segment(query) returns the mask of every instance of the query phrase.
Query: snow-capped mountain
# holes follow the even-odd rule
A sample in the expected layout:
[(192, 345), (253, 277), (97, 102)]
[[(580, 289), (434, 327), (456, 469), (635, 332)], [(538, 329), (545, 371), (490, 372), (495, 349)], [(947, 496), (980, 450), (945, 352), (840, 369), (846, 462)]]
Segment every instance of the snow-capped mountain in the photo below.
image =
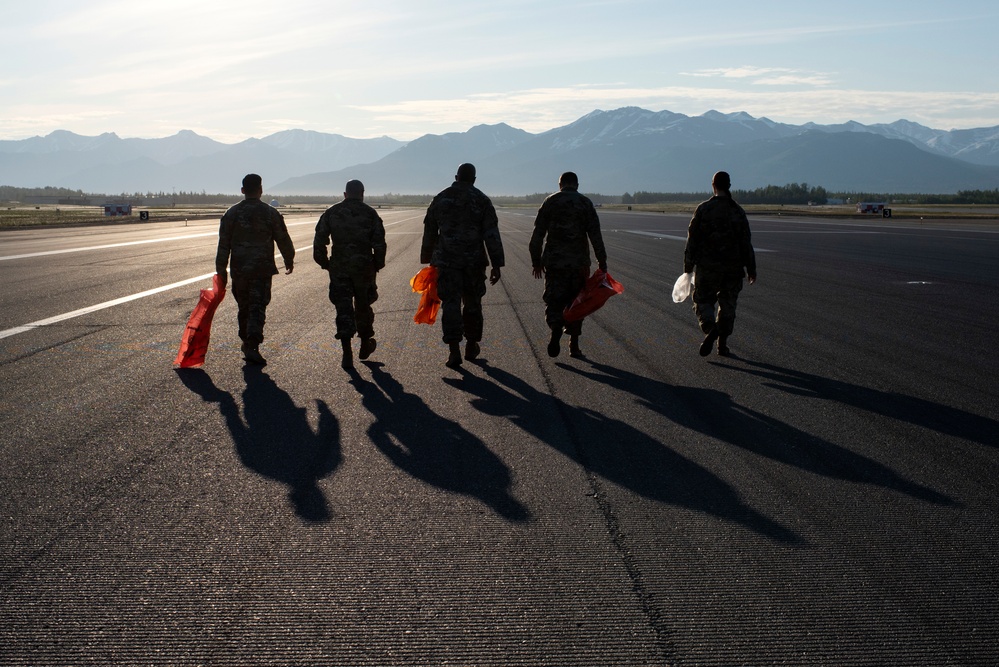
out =
[(526, 194), (551, 191), (561, 171), (577, 171), (584, 191), (612, 194), (642, 190), (667, 191), (706, 191), (712, 173), (721, 168), (731, 172), (737, 189), (802, 182), (836, 191), (924, 192), (942, 193), (999, 187), (999, 127), (944, 131), (901, 120), (888, 124), (791, 125), (749, 115), (711, 111), (694, 117), (672, 112), (628, 107), (607, 111), (596, 110), (567, 125), (534, 135), (505, 124), (475, 126), (465, 132), (424, 136), (407, 143), (386, 137), (360, 140), (305, 130), (291, 130), (227, 145), (185, 130), (164, 139), (122, 139), (112, 133), (89, 138), (63, 131), (20, 141), (0, 141), (0, 184), (27, 187), (56, 186), (108, 193), (183, 190), (236, 193), (242, 175), (253, 170), (264, 176), (267, 191), (276, 194), (339, 194), (346, 180), (360, 177), (369, 193), (433, 193), (448, 185), (457, 165), (468, 160), (477, 165), (481, 188), (493, 194)]

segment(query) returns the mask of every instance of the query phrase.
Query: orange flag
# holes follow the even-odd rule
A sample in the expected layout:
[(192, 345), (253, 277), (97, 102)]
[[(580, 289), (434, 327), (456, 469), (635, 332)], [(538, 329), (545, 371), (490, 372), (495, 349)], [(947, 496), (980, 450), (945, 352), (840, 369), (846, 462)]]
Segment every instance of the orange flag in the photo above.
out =
[(435, 266), (426, 266), (410, 280), (412, 291), (423, 294), (414, 318), (414, 322), (419, 323), (434, 324), (441, 303), (437, 293), (437, 280), (438, 272)]
[(215, 311), (224, 298), (226, 290), (217, 274), (213, 278), (212, 290), (202, 289), (199, 300), (190, 317), (183, 335), (179, 351), (173, 364), (174, 368), (200, 368), (204, 363), (210, 337), (212, 321)]
[(578, 321), (600, 308), (610, 297), (623, 292), (625, 288), (604, 271), (597, 269), (587, 280), (583, 288), (571, 305), (564, 310), (563, 314), (566, 321)]

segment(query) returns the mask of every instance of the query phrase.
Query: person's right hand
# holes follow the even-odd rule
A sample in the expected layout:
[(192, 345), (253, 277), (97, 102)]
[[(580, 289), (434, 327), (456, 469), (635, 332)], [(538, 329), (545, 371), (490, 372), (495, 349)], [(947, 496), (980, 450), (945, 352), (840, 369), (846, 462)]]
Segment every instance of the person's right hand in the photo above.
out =
[(540, 279), (544, 276), (544, 271), (543, 267), (533, 267), (532, 273), (535, 279)]
[(222, 288), (226, 287), (227, 283), (227, 272), (218, 273), (215, 275), (219, 278), (219, 282)]

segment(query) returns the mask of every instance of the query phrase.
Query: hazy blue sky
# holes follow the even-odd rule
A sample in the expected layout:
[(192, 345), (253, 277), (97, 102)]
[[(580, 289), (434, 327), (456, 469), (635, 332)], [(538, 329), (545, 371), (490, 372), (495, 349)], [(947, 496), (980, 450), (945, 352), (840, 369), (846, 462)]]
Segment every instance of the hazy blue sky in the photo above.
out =
[(250, 0), (3, 0), (0, 46), (0, 139), (19, 139), (63, 129), (90, 136), (111, 130), (123, 137), (165, 137), (185, 128), (227, 143), (295, 127), (362, 138), (386, 135), (404, 140), (502, 122), (535, 133), (566, 124), (593, 110), (632, 106), (697, 115), (709, 110), (742, 111), (787, 123), (890, 122), (903, 118), (939, 129), (999, 126), (999, 10), (995, 0), (787, 2), (674, 2), (666, 0), (499, 0), (492, 2), (289, 0), (265, 2)]

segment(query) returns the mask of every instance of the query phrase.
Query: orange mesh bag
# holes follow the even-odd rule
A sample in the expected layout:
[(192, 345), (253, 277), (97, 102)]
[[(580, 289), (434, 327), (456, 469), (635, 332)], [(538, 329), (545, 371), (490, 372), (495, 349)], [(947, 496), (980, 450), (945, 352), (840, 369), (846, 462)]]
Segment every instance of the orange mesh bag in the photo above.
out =
[(422, 269), (409, 281), (414, 292), (423, 294), (414, 317), (414, 322), (419, 323), (433, 324), (436, 320), (441, 301), (437, 294), (437, 280), (438, 272), (435, 266), (427, 266)]
[(612, 296), (623, 293), (624, 287), (604, 271), (597, 269), (587, 280), (584, 286), (571, 305), (563, 311), (564, 319), (569, 322), (581, 320), (586, 316), (599, 309)]
[(203, 289), (200, 293), (200, 298), (189, 319), (183, 336), (178, 354), (173, 364), (173, 368), (200, 368), (204, 363), (209, 342), (212, 322), (215, 311), (224, 298), (226, 290), (217, 274), (213, 278), (212, 290)]

